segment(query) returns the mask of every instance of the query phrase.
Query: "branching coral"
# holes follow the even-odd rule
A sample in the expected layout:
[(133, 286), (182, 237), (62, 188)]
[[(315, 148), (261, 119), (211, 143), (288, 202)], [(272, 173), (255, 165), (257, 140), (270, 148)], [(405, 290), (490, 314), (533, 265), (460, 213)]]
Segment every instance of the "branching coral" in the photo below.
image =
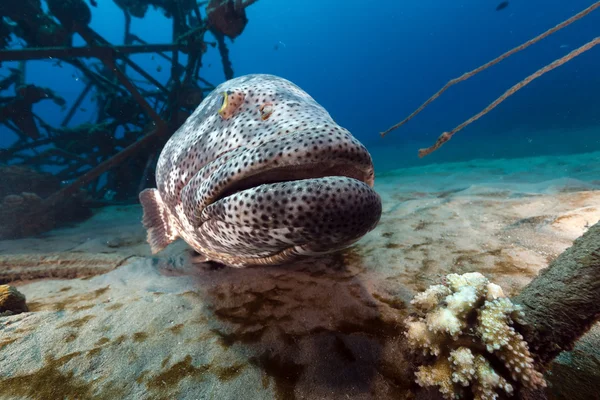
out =
[(544, 387), (545, 382), (541, 373), (536, 371), (527, 345), (522, 336), (510, 325), (521, 322), (522, 311), (505, 296), (500, 286), (490, 283), (481, 273), (468, 273), (463, 275), (449, 274), (444, 285), (435, 285), (415, 296), (412, 303), (418, 311), (418, 315), (408, 318), (406, 336), (411, 347), (421, 350), (424, 355), (436, 356), (432, 364), (420, 366), (416, 373), (417, 383), (422, 386), (437, 386), (446, 399), (464, 398), (466, 388), (470, 386), (475, 399), (497, 399), (499, 388), (509, 395), (513, 394), (515, 382), (529, 388)]

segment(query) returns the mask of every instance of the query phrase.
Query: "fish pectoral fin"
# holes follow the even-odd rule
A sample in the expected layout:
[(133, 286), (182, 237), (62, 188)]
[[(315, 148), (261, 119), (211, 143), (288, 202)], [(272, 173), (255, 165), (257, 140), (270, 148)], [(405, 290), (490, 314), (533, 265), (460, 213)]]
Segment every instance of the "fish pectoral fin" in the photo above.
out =
[(197, 264), (206, 263), (210, 261), (211, 261), (211, 259), (205, 255), (197, 252), (195, 251), (190, 251), (189, 257), (192, 264)]
[(225, 265), (220, 263), (201, 253), (195, 250), (189, 249), (188, 254), (190, 263), (195, 267), (200, 269), (205, 270), (211, 271), (220, 269), (225, 268)]
[(145, 189), (139, 195), (140, 202), (143, 208), (143, 217), (142, 222), (147, 231), (147, 241), (150, 245), (152, 254), (158, 253), (179, 237), (176, 227), (168, 210), (163, 202), (159, 192), (155, 189)]

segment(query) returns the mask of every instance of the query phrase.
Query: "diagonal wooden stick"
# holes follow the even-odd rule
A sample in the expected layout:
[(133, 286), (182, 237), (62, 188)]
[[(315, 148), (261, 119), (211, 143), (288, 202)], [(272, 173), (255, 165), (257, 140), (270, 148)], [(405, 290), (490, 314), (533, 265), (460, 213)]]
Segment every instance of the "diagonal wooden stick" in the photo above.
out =
[(382, 137), (403, 125), (419, 113), (428, 105), (437, 98), (450, 87), (456, 84), (466, 80), (476, 74), (498, 63), (511, 55), (520, 51), (534, 44), (555, 32), (565, 27), (578, 20), (600, 7), (600, 0), (586, 8), (586, 9), (530, 40), (508, 51), (491, 61), (471, 71), (466, 73), (459, 77), (451, 80), (432, 96), (416, 110), (405, 119), (381, 133)]
[(449, 132), (445, 132), (439, 137), (434, 145), (428, 148), (422, 149), (419, 150), (419, 157), (421, 158), (431, 153), (439, 148), (446, 142), (451, 139), (453, 135), (481, 117), (493, 109), (510, 96), (528, 84), (535, 79), (552, 70), (562, 65), (577, 56), (597, 45), (600, 44), (600, 37), (596, 37), (595, 39), (576, 49), (561, 58), (556, 60), (550, 64), (540, 69), (515, 85), (508, 90), (501, 96), (489, 105), (483, 110), (458, 126)]

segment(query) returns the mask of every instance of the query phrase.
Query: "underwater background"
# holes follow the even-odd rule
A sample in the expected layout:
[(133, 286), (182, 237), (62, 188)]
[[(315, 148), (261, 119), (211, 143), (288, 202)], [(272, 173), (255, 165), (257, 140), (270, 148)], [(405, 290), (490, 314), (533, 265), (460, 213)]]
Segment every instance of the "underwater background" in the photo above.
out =
[[(402, 2), (382, 0), (374, 4), (358, 0), (335, 1), (303, 0), (262, 0), (247, 9), (249, 23), (244, 32), (229, 47), (236, 77), (251, 73), (268, 73), (281, 76), (298, 84), (326, 108), (337, 122), (348, 129), (372, 151), (378, 171), (410, 165), (481, 158), (503, 158), (596, 151), (600, 148), (600, 136), (597, 130), (600, 123), (600, 76), (598, 72), (600, 57), (597, 50), (587, 52), (536, 80), (456, 136), (451, 146), (422, 160), (416, 156), (416, 149), (430, 145), (444, 131), (449, 130), (481, 110), (511, 86), (543, 66), (575, 49), (593, 37), (600, 22), (600, 14), (593, 13), (493, 67), (450, 89), (406, 126), (383, 139), (378, 133), (405, 117), (448, 81), (469, 71), (550, 28), (591, 4), (584, 0), (510, 1), (508, 7), (496, 11), (497, 1), (487, 0), (438, 1), (432, 0)], [(85, 85), (69, 65), (57, 69), (50, 60), (28, 62), (27, 82), (42, 82), (72, 103)], [(124, 15), (113, 2), (107, 1), (95, 8), (90, 26), (112, 43), (123, 43)], [(150, 43), (168, 43), (173, 39), (170, 23), (159, 10), (151, 8), (144, 18), (133, 18), (130, 29)], [(146, 55), (135, 55), (131, 58), (163, 83), (168, 79), (170, 69), (164, 60)], [(210, 48), (203, 60), (202, 77), (215, 84), (224, 80), (218, 52)], [(35, 105), (36, 112), (50, 124), (61, 122), (59, 107), (49, 101)], [(94, 108), (87, 98), (81, 107), (88, 111), (75, 114), (71, 125), (91, 120)], [(1, 125), (0, 145), (5, 146), (16, 138)], [(84, 42), (76, 36), (74, 46)]]
[[(359, 400), (473, 398), (512, 398), (581, 400), (600, 398), (600, 45), (585, 52), (528, 84), (431, 154), (419, 159), (418, 150), (433, 145), (440, 135), (478, 113), (516, 83), (600, 35), (600, 3), (589, 0), (209, 0), (0, 0), (0, 399), (146, 399)], [(306, 228), (306, 243), (319, 245), (350, 234), (357, 240), (343, 250), (274, 265), (231, 267), (214, 255), (206, 258), (186, 240), (172, 240), (158, 253), (151, 248), (153, 233), (180, 234), (153, 192), (141, 201), (140, 192), (157, 187), (156, 161), (167, 140), (203, 99), (222, 99), (215, 86), (246, 74), (271, 74), (287, 79), (312, 96), (335, 120), (369, 150), (374, 165), (375, 183), (368, 174), (359, 179), (346, 170), (329, 169), (314, 179), (342, 178), (357, 190), (330, 201), (314, 196), (306, 214), (293, 207), (283, 225)], [(255, 210), (279, 206), (278, 199), (225, 203), (241, 193), (302, 178), (303, 168), (300, 172), (257, 187), (231, 186), (207, 207), (249, 226), (241, 209), (250, 203), (258, 238), (278, 239), (280, 220)], [(476, 68), (590, 7), (590, 14), (465, 81), (453, 86), (409, 122), (382, 138), (380, 133), (408, 116), (448, 81)], [(73, 46), (97, 54), (104, 44), (135, 53), (106, 53), (103, 63), (94, 57), (67, 58)], [(224, 246), (250, 235), (216, 229), (208, 232)], [(178, 62), (190, 70), (171, 68), (172, 42), (181, 38)], [(267, 252), (261, 239), (238, 251)], [(164, 175), (185, 179), (186, 162)], [(126, 79), (119, 81), (109, 65), (113, 55)], [(200, 150), (215, 151), (237, 139), (237, 131), (229, 139)], [(219, 187), (223, 177), (210, 171), (206, 181)], [(282, 195), (282, 204), (305, 201), (305, 197)], [(132, 93), (137, 89), (151, 106), (150, 112)], [(263, 121), (271, 117), (270, 102), (259, 113)], [(87, 179), (87, 174), (105, 166), (105, 172)], [(144, 44), (162, 49), (137, 53)], [(320, 231), (326, 220), (339, 223)], [(293, 186), (313, 189), (305, 180)], [(307, 145), (302, 136), (292, 146)]]

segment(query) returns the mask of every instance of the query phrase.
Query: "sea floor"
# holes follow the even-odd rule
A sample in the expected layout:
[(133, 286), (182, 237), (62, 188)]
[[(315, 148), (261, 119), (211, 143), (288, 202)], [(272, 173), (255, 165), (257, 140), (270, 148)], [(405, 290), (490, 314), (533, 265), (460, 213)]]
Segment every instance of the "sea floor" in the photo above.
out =
[[(513, 296), (589, 227), (600, 220), (600, 152), (572, 156), (466, 162), (400, 169), (377, 177), (375, 188), (383, 198), (383, 214), (379, 226), (349, 250), (323, 258), (277, 267), (234, 269), (190, 262), (186, 243), (176, 242), (160, 255), (152, 256), (145, 241), (140, 206), (112, 207), (99, 210), (89, 221), (35, 238), (0, 242), (0, 283), (9, 283), (26, 295), (31, 312), (0, 318), (0, 398), (77, 399), (157, 398), (172, 399), (383, 399), (409, 398), (415, 390), (414, 378), (406, 372), (406, 356), (399, 351), (404, 319), (410, 310), (408, 303), (415, 293), (441, 281), (446, 274), (480, 271)], [(600, 328), (596, 325), (571, 352), (561, 354), (547, 374), (551, 398), (580, 399), (600, 391)]]

